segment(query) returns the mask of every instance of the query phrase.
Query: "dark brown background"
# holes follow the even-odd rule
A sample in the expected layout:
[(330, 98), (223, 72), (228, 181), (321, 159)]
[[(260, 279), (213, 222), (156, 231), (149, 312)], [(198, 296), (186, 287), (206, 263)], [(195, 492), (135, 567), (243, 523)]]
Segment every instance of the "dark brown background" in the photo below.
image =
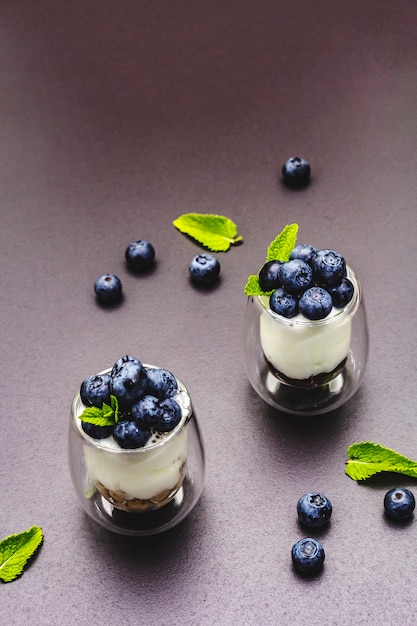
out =
[[(417, 459), (416, 371), (417, 5), (413, 0), (218, 1), (1, 1), (0, 40), (1, 382), (1, 537), (39, 523), (46, 534), (43, 548), (21, 579), (1, 587), (1, 619), (6, 624), (139, 624), (143, 625), (416, 624), (416, 521), (400, 528), (384, 520), (381, 503), (386, 489), (399, 484), (417, 488), (411, 479), (389, 476), (359, 486), (344, 475), (345, 452), (353, 441), (376, 440)], [(126, 352), (173, 370), (189, 387), (205, 438), (207, 458), (206, 484), (201, 500), (186, 522), (166, 535), (142, 541), (111, 535), (86, 518), (73, 492), (67, 466), (67, 427), (71, 401), (83, 378), (107, 366)], [(241, 354), (245, 278), (262, 264), (266, 247), (286, 223), (299, 222), (301, 241), (338, 249), (359, 272), (365, 292), (371, 338), (369, 363), (362, 388), (349, 404), (328, 417), (302, 421), (274, 413), (249, 389)], [(207, 294), (190, 287), (186, 267), (199, 248), (173, 228), (172, 219), (187, 211), (223, 213), (236, 221), (245, 243), (221, 256), (222, 282)], [(331, 527), (319, 534), (327, 553), (324, 573), (312, 582), (297, 578), (290, 565), (290, 547), (303, 533), (296, 521), (295, 502), (309, 489), (321, 489), (334, 503)], [(127, 274), (122, 256), (130, 240), (141, 237), (153, 241), (159, 262), (151, 276), (137, 277)], [(93, 280), (106, 271), (116, 272), (124, 283), (125, 301), (116, 310), (102, 310), (94, 303)], [(281, 163), (294, 153), (310, 159), (313, 183), (303, 192), (288, 191), (279, 182)]]

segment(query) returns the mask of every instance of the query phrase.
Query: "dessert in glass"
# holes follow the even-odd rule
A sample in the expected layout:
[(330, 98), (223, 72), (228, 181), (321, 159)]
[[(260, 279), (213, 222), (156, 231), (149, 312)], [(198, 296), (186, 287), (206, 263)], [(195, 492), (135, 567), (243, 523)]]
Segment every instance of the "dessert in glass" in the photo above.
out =
[(204, 447), (190, 396), (184, 384), (168, 370), (144, 363), (135, 357), (125, 356), (116, 361), (113, 367), (88, 377), (83, 382), (73, 401), (69, 432), (69, 463), (72, 482), (84, 509), (93, 519), (106, 528), (117, 533), (135, 536), (155, 534), (173, 527), (186, 517), (200, 497), (204, 479)]
[(365, 307), (359, 279), (340, 253), (332, 249), (319, 249), (307, 244), (295, 245), (298, 227), (295, 223), (286, 227), (269, 246), (266, 261), (257, 275), (250, 277), (245, 289), (248, 298), (244, 323), (245, 359), (248, 378), (255, 391), (270, 405), (286, 413), (305, 415), (321, 414), (333, 410), (345, 403), (357, 390), (363, 378), (368, 354), (368, 336)]

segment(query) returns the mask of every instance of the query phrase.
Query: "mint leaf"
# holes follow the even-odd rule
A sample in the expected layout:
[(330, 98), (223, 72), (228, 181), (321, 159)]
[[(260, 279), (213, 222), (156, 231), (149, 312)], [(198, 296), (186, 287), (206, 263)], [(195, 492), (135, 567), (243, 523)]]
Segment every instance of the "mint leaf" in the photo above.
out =
[(35, 552), (43, 541), (43, 533), (41, 528), (37, 526), (33, 526), (20, 534), (14, 534), (7, 537), (0, 541), (0, 578), (5, 582), (10, 582), (14, 580), (22, 574), (24, 567), (29, 559)]
[(108, 426), (115, 425), (118, 421), (118, 415), (119, 411), (117, 398), (111, 394), (110, 398), (111, 402), (111, 407), (107, 403), (103, 403), (102, 408), (94, 407), (87, 407), (79, 417), (81, 421), (87, 422), (97, 426)]
[(354, 480), (360, 481), (382, 472), (393, 472), (417, 478), (417, 463), (393, 450), (378, 443), (370, 442), (353, 443), (347, 450), (348, 459), (345, 470), (347, 475)]
[(231, 219), (220, 215), (210, 214), (188, 213), (180, 216), (173, 221), (173, 225), (181, 232), (191, 237), (210, 250), (216, 252), (224, 252), (228, 250), (231, 245), (236, 245), (243, 242), (243, 238), (237, 235), (237, 226)]

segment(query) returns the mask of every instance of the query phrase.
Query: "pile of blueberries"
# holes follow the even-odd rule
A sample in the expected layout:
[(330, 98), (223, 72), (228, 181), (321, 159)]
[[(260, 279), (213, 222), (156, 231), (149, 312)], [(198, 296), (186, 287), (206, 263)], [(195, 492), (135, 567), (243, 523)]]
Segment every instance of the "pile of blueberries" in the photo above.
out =
[(293, 249), (287, 262), (275, 260), (269, 261), (262, 267), (259, 273), (259, 283), (263, 292), (271, 292), (269, 304), (272, 311), (286, 318), (291, 318), (300, 313), (310, 320), (324, 319), (331, 311), (333, 307), (342, 308), (352, 299), (354, 292), (354, 286), (347, 276), (345, 259), (337, 252), (329, 249), (318, 250), (309, 244), (300, 244)]
[(85, 433), (96, 439), (102, 439), (112, 435), (121, 448), (131, 449), (143, 447), (155, 431), (162, 432), (168, 432), (174, 429), (181, 420), (182, 412), (180, 405), (173, 397), (178, 391), (178, 385), (175, 376), (166, 369), (145, 367), (139, 359), (129, 356), (124, 356), (116, 361), (109, 373), (91, 375), (82, 382), (80, 390), (80, 396), (83, 403), (86, 407), (96, 407), (101, 409), (104, 403), (111, 405), (111, 395), (117, 399), (119, 410), (119, 421), (113, 426), (98, 426), (82, 420), (82, 427)]

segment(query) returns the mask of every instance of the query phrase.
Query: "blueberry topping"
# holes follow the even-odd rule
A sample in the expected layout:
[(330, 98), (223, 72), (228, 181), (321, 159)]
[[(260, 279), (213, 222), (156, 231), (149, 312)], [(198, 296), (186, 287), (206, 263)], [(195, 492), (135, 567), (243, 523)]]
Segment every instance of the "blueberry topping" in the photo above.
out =
[(384, 498), (384, 507), (386, 515), (390, 518), (397, 521), (405, 520), (411, 517), (415, 508), (415, 499), (413, 494), (408, 488), (394, 488), (387, 492)]
[(328, 290), (331, 296), (334, 307), (338, 308), (342, 308), (348, 304), (352, 298), (354, 291), (354, 287), (351, 281), (347, 278), (343, 278), (340, 284), (333, 287), (329, 287)]
[(313, 538), (302, 538), (292, 546), (292, 560), (295, 568), (300, 574), (307, 575), (313, 575), (317, 573), (322, 569), (325, 557), (325, 552), (323, 547), (320, 542)]
[(161, 420), (158, 425), (158, 430), (162, 432), (167, 432), (173, 430), (177, 426), (181, 419), (181, 408), (177, 401), (172, 398), (168, 398), (160, 402), (160, 406), (163, 412)]
[(98, 439), (103, 439), (108, 437), (112, 435), (114, 427), (112, 426), (99, 426), (86, 422), (82, 422), (82, 428), (86, 434), (93, 438)]
[(269, 305), (272, 311), (286, 318), (291, 318), (295, 316), (298, 312), (298, 299), (294, 295), (286, 293), (283, 288), (278, 288), (270, 295)]
[(132, 410), (132, 416), (135, 421), (143, 430), (147, 430), (158, 427), (158, 426), (162, 419), (164, 411), (160, 406), (160, 401), (157, 397), (150, 395), (146, 395), (133, 405)]
[(94, 286), (94, 290), (97, 298), (100, 302), (109, 304), (114, 303), (120, 300), (122, 295), (122, 284), (119, 278), (113, 274), (104, 274), (97, 279)]
[(281, 282), (279, 274), (282, 262), (277, 260), (266, 262), (259, 272), (259, 283), (261, 288), (263, 292), (269, 292), (281, 286)]
[(93, 406), (98, 408), (102, 407), (103, 403), (110, 405), (110, 376), (107, 374), (98, 374), (90, 376), (83, 381), (80, 388), (80, 394), (82, 402), (86, 406)]
[(321, 287), (315, 287), (308, 288), (301, 296), (299, 302), (299, 310), (307, 319), (316, 320), (324, 319), (332, 311), (332, 299), (328, 291)]
[(149, 368), (147, 371), (148, 380), (146, 392), (159, 398), (172, 396), (176, 394), (178, 390), (177, 382), (175, 376), (168, 370), (160, 368)]
[(330, 501), (323, 494), (316, 492), (310, 492), (300, 498), (297, 504), (297, 512), (300, 523), (309, 528), (315, 528), (323, 526), (329, 522), (332, 512), (332, 506)]
[(149, 241), (145, 240), (137, 240), (130, 243), (126, 249), (125, 254), (125, 258), (128, 266), (131, 270), (139, 272), (148, 270), (153, 265), (155, 257), (155, 249)]
[(302, 187), (307, 185), (309, 181), (311, 172), (310, 164), (304, 158), (296, 157), (290, 157), (285, 163), (282, 168), (282, 172), (284, 183), (291, 187)]
[(125, 355), (117, 360), (114, 364), (111, 370), (110, 376), (112, 377), (117, 375), (123, 368), (126, 363), (130, 362), (135, 363), (141, 366), (142, 362), (138, 359), (136, 357), (128, 356), (130, 355)]
[(316, 280), (327, 287), (339, 285), (346, 272), (346, 264), (344, 259), (337, 251), (326, 249), (318, 251), (312, 258), (312, 265)]
[(216, 258), (209, 254), (205, 253), (201, 253), (192, 259), (189, 266), (189, 272), (191, 280), (200, 285), (210, 285), (217, 281), (220, 271), (220, 263)]
[(290, 255), (290, 260), (298, 258), (306, 262), (306, 263), (310, 263), (314, 255), (317, 251), (316, 247), (306, 244), (298, 244), (292, 251)]
[(280, 272), (280, 276), (282, 284), (286, 292), (293, 294), (299, 294), (312, 285), (313, 281), (313, 272), (311, 267), (304, 261), (300, 259), (294, 259), (282, 264)]
[(144, 394), (147, 383), (147, 376), (146, 371), (141, 362), (137, 360), (127, 360), (118, 365), (116, 363), (112, 370), (110, 383), (111, 393), (118, 399), (120, 410), (125, 411), (130, 410), (134, 403)]
[(132, 449), (143, 447), (149, 439), (149, 432), (144, 431), (137, 425), (135, 421), (121, 420), (115, 425), (113, 434), (114, 438), (121, 448)]

